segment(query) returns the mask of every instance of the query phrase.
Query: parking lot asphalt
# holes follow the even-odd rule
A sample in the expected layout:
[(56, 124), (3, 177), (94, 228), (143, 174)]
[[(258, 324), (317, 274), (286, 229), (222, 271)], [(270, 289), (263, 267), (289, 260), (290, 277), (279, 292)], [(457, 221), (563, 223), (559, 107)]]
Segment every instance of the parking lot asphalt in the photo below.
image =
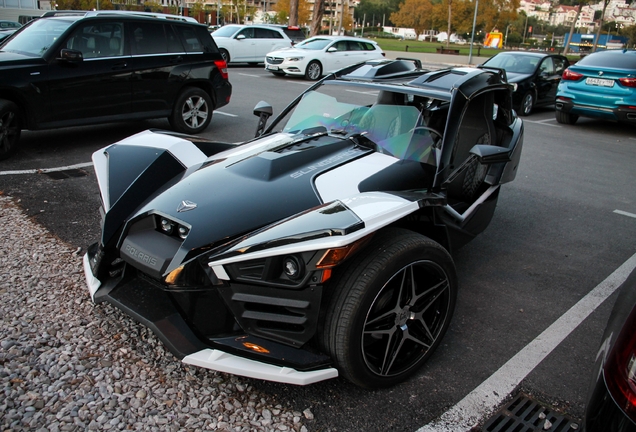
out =
[[(472, 244), (456, 253), (462, 285), (457, 312), (445, 344), (418, 378), (388, 391), (364, 393), (338, 380), (300, 389), (254, 381), (253, 386), (290, 404), (310, 406), (317, 419), (307, 423), (309, 430), (414, 430), (435, 418), (446, 419), (463, 400), (527, 347), (564, 316), (633, 256), (634, 217), (620, 215), (615, 209), (634, 215), (636, 208), (633, 162), (636, 158), (634, 134), (628, 126), (584, 119), (574, 126), (557, 125), (552, 110), (542, 109), (526, 119), (526, 137), (519, 177), (502, 196), (493, 225)], [(0, 175), (0, 189), (20, 200), (25, 211), (57, 235), (79, 248), (99, 234), (98, 198), (91, 170), (86, 166), (87, 176), (58, 180), (37, 173)], [(579, 418), (583, 412), (586, 385), (612, 299), (611, 295), (545, 358), (515, 387), (558, 403), (563, 408)], [(144, 127), (164, 127), (164, 120), (137, 125), (130, 124), (29, 133), (24, 151), (13, 160), (0, 164), (0, 171), (51, 167), (87, 163), (93, 150)], [(275, 99), (286, 92), (297, 94), (308, 82), (275, 78), (256, 68), (230, 68), (236, 90), (235, 98), (204, 135), (213, 139), (225, 133), (230, 137), (252, 133), (256, 120), (250, 113), (255, 102), (265, 97), (280, 109), (284, 102)], [(431, 68), (437, 62), (468, 61), (466, 56), (420, 54)], [(405, 57), (404, 53), (389, 52), (387, 58)], [(255, 91), (257, 84), (268, 91)], [(461, 430), (457, 417), (453, 424)]]

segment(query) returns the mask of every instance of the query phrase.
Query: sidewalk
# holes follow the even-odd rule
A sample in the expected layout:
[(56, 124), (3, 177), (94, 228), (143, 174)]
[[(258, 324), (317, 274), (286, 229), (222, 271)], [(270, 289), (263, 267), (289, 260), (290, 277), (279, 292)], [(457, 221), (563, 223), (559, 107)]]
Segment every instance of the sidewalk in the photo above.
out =
[[(385, 51), (387, 58), (394, 59), (399, 57), (406, 58), (415, 58), (421, 60), (423, 64), (430, 64), (446, 66), (464, 66), (468, 65), (469, 56), (465, 55), (444, 54), (428, 53), (407, 52), (393, 51)], [(491, 57), (477, 57), (475, 49), (471, 61), (471, 66), (475, 66), (481, 64)]]

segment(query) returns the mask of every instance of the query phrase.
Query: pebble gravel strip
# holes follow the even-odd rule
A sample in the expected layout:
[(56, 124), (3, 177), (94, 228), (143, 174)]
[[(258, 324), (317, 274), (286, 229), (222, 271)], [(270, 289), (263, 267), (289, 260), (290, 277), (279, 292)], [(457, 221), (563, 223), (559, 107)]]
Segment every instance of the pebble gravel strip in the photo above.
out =
[(85, 285), (80, 252), (51, 235), (48, 231), (25, 216), (11, 198), (0, 194), (0, 386), (0, 431), (68, 431), (101, 430), (201, 431), (211, 430), (307, 432), (306, 422), (314, 419), (310, 407), (301, 412), (279, 405), (271, 396), (260, 393), (250, 385), (250, 380), (209, 370), (184, 365), (168, 352), (152, 332), (108, 304), (93, 305)]

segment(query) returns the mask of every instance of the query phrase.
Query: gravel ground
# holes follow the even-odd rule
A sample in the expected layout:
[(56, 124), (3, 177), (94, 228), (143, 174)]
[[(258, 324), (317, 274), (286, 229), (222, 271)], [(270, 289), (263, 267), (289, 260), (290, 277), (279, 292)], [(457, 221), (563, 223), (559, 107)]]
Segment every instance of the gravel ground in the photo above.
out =
[(56, 238), (25, 216), (13, 199), (0, 193), (0, 352), (0, 431), (34, 430), (42, 431), (117, 430), (177, 430), (290, 431), (305, 432), (313, 417), (310, 406), (299, 412), (280, 405), (270, 396), (258, 392), (247, 379), (184, 365), (166, 350), (154, 334), (110, 305), (93, 305), (85, 285), (80, 252)]

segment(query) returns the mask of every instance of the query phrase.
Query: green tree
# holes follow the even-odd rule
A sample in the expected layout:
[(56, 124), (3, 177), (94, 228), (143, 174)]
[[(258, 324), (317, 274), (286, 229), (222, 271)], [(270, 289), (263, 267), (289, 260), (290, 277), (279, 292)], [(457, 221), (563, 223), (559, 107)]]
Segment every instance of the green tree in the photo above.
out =
[(433, 12), (433, 5), (431, 0), (405, 0), (398, 11), (391, 14), (389, 19), (397, 26), (409, 28), (413, 28), (416, 34), (416, 40), (426, 29), (430, 28), (431, 21), (430, 18)]
[[(288, 19), (290, 11), (290, 0), (278, 0), (276, 4), (274, 5), (273, 10), (277, 12), (277, 19), (278, 23), (284, 24), (288, 24)], [(298, 6), (297, 10), (298, 16), (298, 22), (302, 25), (311, 21), (311, 14), (310, 7), (309, 3), (305, 0), (298, 0)]]

